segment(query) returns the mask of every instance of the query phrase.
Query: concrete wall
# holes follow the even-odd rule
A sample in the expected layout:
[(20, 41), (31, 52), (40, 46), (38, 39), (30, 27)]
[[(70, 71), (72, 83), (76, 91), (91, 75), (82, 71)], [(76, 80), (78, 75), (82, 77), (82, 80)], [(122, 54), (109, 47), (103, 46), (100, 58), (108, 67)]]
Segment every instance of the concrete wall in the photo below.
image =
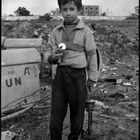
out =
[(80, 19), (85, 20), (123, 20), (127, 18), (124, 16), (79, 16)]
[[(78, 16), (80, 19), (85, 20), (123, 20), (127, 18), (124, 16)], [(64, 18), (61, 16), (54, 16), (53, 19), (56, 19), (59, 20)]]
[(37, 15), (35, 16), (4, 16), (3, 15), (2, 20), (10, 21), (23, 20), (34, 20), (39, 18), (39, 16)]
[[(85, 20), (123, 20), (127, 18), (124, 16), (79, 16), (80, 19)], [(34, 20), (39, 18), (39, 16), (5, 16), (7, 17), (2, 17), (2, 20), (11, 21), (13, 21), (16, 20), (14, 21), (19, 20)], [(53, 19), (59, 20), (64, 18), (61, 16), (54, 16)]]

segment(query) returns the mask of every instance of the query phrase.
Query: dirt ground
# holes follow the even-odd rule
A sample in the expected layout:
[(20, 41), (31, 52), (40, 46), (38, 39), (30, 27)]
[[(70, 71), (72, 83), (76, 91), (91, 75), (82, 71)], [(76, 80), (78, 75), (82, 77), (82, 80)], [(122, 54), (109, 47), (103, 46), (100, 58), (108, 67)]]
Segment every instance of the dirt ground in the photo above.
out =
[[(92, 114), (92, 131), (94, 136), (97, 136), (93, 139), (100, 140), (138, 140), (139, 138), (139, 96), (139, 20), (124, 20), (122, 21), (85, 21), (86, 24), (94, 31), (94, 35), (97, 46), (100, 50), (103, 58), (103, 67), (99, 78), (99, 82), (97, 82), (93, 92), (89, 93), (89, 98), (95, 100), (95, 108)], [(14, 140), (49, 140), (49, 124), (50, 114), (51, 106), (50, 108), (51, 92), (51, 83), (52, 81), (47, 70), (45, 72), (45, 66), (44, 68), (43, 75), (40, 79), (40, 84), (42, 88), (41, 93), (41, 99), (38, 103), (38, 106), (32, 108), (21, 115), (15, 118), (1, 122), (1, 132), (9, 130), (7, 131), (15, 132), (17, 135)], [(45, 37), (47, 43), (47, 36), (50, 32), (58, 23), (57, 21), (53, 22), (35, 21), (37, 22), (27, 21), (26, 24), (15, 22), (2, 22), (2, 35), (9, 37), (24, 37), (32, 37), (34, 30), (38, 31), (39, 35)], [(66, 140), (70, 130), (69, 115), (69, 109), (64, 123), (63, 136), (63, 140)], [(85, 111), (85, 118), (83, 128), (86, 132), (88, 125), (88, 113), (89, 112)], [(46, 24), (45, 33), (44, 31), (42, 25)], [(21, 24), (25, 25), (21, 27)], [(21, 35), (21, 29), (23, 33)]]

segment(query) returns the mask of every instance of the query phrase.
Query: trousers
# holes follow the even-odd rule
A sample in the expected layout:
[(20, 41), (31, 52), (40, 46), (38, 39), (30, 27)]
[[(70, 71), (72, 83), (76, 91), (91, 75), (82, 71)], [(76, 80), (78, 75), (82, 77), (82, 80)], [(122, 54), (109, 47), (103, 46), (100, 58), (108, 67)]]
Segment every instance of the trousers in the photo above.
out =
[(70, 133), (68, 136), (68, 140), (78, 140), (78, 138), (82, 130), (83, 123), (84, 119), (84, 114), (87, 96), (86, 76), (85, 68), (73, 68), (69, 66), (58, 66), (57, 68), (55, 77), (52, 83), (52, 93), (51, 104), (51, 108), (50, 127), (49, 125), (50, 132), (50, 136), (52, 140), (62, 140), (63, 122), (67, 112), (68, 105), (69, 103), (70, 113)]

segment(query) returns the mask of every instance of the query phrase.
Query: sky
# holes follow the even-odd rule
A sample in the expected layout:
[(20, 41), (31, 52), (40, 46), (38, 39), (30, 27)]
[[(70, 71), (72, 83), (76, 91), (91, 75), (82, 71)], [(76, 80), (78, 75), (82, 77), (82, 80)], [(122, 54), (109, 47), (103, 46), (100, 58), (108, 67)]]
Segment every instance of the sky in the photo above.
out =
[[(30, 14), (37, 15), (43, 15), (46, 13), (50, 12), (52, 10), (56, 10), (54, 9), (58, 8), (57, 0), (2, 0), (2, 16), (5, 15), (14, 14), (14, 10), (15, 12), (18, 8), (19, 7), (25, 7), (29, 12), (30, 10)], [(139, 0), (82, 0), (83, 5), (99, 5), (100, 13), (106, 12), (110, 15), (115, 16), (126, 16), (130, 15), (130, 14), (135, 12), (134, 7), (138, 6), (139, 4)]]

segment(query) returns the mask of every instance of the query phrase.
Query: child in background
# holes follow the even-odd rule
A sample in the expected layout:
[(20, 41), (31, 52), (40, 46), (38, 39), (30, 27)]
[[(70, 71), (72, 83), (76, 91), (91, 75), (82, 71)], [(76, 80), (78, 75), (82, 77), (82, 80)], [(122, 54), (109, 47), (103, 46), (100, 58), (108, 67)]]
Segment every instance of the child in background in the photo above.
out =
[[(48, 45), (52, 48), (52, 52), (47, 61), (51, 64), (57, 64), (56, 74), (53, 81), (52, 86), (52, 96), (51, 107), (50, 130), (50, 134), (51, 140), (62, 140), (63, 122), (67, 112), (68, 103), (69, 104), (70, 110), (70, 133), (67, 140), (77, 140), (82, 130), (83, 123), (84, 119), (84, 115), (85, 107), (88, 91), (92, 88), (94, 84), (97, 80), (98, 76), (97, 64), (96, 47), (94, 40), (93, 33), (88, 26), (85, 25), (82, 21), (78, 19), (78, 15), (82, 7), (82, 3), (81, 0), (58, 0), (58, 4), (62, 15), (64, 19), (59, 25), (55, 27), (51, 33), (49, 38)], [(59, 43), (66, 45), (66, 49), (60, 54), (56, 53)]]

